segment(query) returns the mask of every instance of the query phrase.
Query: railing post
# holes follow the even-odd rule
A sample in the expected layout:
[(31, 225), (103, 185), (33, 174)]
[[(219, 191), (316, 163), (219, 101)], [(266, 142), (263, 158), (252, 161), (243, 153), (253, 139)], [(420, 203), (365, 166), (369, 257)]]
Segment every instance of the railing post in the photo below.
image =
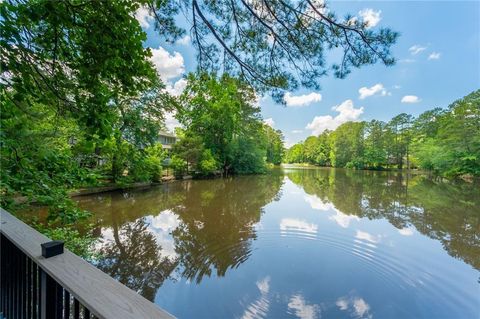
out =
[(55, 314), (55, 283), (53, 279), (44, 271), (40, 267), (40, 319), (49, 319), (54, 318)]

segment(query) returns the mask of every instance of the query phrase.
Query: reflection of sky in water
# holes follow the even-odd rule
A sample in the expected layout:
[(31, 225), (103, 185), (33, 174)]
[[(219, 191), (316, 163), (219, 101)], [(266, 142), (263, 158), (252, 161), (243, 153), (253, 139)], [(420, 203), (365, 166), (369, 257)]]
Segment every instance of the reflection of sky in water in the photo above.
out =
[[(157, 292), (155, 302), (180, 318), (292, 318), (309, 319), (332, 318), (433, 318), (447, 315), (452, 318), (469, 318), (480, 311), (474, 295), (478, 292), (478, 271), (462, 261), (451, 257), (439, 241), (421, 233), (417, 225), (401, 222), (395, 225), (388, 221), (384, 212), (387, 207), (394, 207), (392, 216), (400, 212), (405, 215), (405, 204), (396, 199), (378, 205), (378, 199), (359, 194), (356, 207), (340, 197), (333, 204), (327, 196), (317, 196), (308, 186), (284, 177), (279, 201), (267, 200), (265, 204), (252, 208), (235, 210), (247, 202), (235, 202), (235, 196), (228, 196), (226, 201), (215, 206), (216, 199), (224, 193), (212, 191), (202, 197), (204, 206), (212, 203), (212, 208), (204, 209), (191, 203), (181, 202), (174, 208), (165, 209), (155, 216), (148, 214), (145, 218), (148, 231), (155, 235), (156, 243), (162, 247), (161, 255), (177, 261), (183, 256), (175, 246), (183, 243), (184, 237), (174, 239), (172, 232), (183, 227), (189, 231), (181, 235), (194, 240), (182, 248), (191, 254), (186, 256), (195, 262), (205, 262), (211, 272), (199, 282), (182, 276), (179, 272), (172, 272)], [(229, 207), (235, 211), (227, 220), (228, 210), (217, 216), (211, 210)], [(423, 214), (425, 209), (411, 205), (408, 212), (414, 216)], [(102, 228), (102, 235), (107, 240), (113, 240), (111, 228)], [(397, 181), (390, 179), (380, 184), (384, 187), (393, 187)], [(232, 268), (228, 268), (229, 258), (243, 261)], [(366, 211), (379, 215), (370, 219), (358, 213)], [(215, 267), (227, 265), (225, 274), (219, 275)], [(261, 189), (248, 189), (252, 194), (258, 193)], [(201, 181), (201, 189), (211, 182)], [(189, 190), (195, 189), (194, 182), (189, 185)], [(442, 238), (449, 238), (448, 234), (441, 234)], [(249, 254), (243, 260), (241, 254)], [(187, 251), (193, 246), (196, 251)]]
[(149, 230), (156, 236), (156, 240), (158, 244), (162, 247), (162, 255), (168, 257), (173, 260), (177, 257), (175, 250), (174, 241), (170, 233), (177, 228), (180, 224), (180, 220), (176, 214), (169, 210), (165, 210), (156, 216), (147, 216), (146, 220), (149, 225)]

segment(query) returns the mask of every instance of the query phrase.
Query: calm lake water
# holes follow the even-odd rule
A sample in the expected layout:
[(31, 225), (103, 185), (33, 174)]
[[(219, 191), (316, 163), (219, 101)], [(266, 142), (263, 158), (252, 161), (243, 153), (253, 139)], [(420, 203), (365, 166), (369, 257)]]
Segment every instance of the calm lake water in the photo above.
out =
[(326, 169), (285, 168), (263, 176), (248, 176), (223, 179), (176, 182), (145, 190), (99, 194), (78, 198), (81, 206), (95, 212), (94, 222), (98, 225), (97, 234), (104, 239), (96, 247), (103, 256), (96, 266), (179, 318), (480, 318), (480, 189), (477, 185), (435, 183), (420, 175), (407, 177), (401, 173), (372, 172)]

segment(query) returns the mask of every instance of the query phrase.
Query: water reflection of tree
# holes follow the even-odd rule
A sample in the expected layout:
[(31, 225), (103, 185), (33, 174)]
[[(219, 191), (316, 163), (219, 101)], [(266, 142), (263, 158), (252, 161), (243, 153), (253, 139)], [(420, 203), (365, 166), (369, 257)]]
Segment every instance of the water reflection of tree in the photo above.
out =
[[(82, 198), (79, 205), (95, 212), (95, 221), (105, 229), (110, 229), (113, 233), (113, 240), (105, 245), (100, 252), (104, 256), (97, 266), (131, 288), (137, 290), (148, 298), (153, 298), (156, 290), (178, 264), (182, 275), (186, 278), (200, 282), (205, 275), (210, 276), (214, 271), (219, 276), (223, 276), (229, 268), (237, 267), (250, 256), (251, 242), (255, 237), (254, 224), (259, 221), (264, 206), (281, 196), (280, 189), (283, 182), (283, 175), (277, 172), (273, 174), (225, 179), (189, 181), (165, 185), (160, 188), (141, 191), (109, 193), (100, 195), (95, 198)], [(142, 216), (152, 215), (154, 217), (167, 210), (176, 214), (180, 221), (179, 225), (172, 233), (177, 256), (174, 261), (161, 256), (161, 248), (148, 228), (147, 221)]]
[(477, 269), (480, 269), (480, 211), (480, 189), (479, 185), (463, 183), (439, 183), (420, 175), (410, 176), (396, 172), (385, 172), (334, 170), (290, 170), (286, 173), (293, 182), (303, 187), (308, 194), (315, 195), (324, 201), (333, 203), (337, 209), (345, 214), (374, 219), (385, 218), (393, 225), (399, 229), (413, 225), (419, 232), (442, 242), (444, 247), (450, 255), (463, 260)]
[(175, 248), (182, 266), (182, 276), (200, 282), (205, 275), (210, 276), (214, 270), (217, 276), (224, 276), (228, 269), (237, 267), (249, 257), (251, 252), (251, 241), (256, 237), (253, 225), (259, 221), (264, 206), (273, 200), (278, 199), (280, 188), (283, 180), (283, 176), (276, 174), (268, 176), (248, 177), (218, 180), (215, 184), (204, 187), (201, 182), (193, 184), (183, 204), (173, 209), (180, 217), (183, 223), (173, 232)]
[(143, 217), (134, 222), (124, 224), (120, 229), (116, 223), (114, 223), (112, 229), (114, 240), (105, 244), (99, 251), (102, 257), (98, 262), (97, 267), (111, 276), (137, 292), (149, 300), (153, 301), (157, 290), (174, 269), (176, 265), (175, 261), (161, 255), (162, 246), (158, 245), (154, 234), (148, 231), (148, 225)]

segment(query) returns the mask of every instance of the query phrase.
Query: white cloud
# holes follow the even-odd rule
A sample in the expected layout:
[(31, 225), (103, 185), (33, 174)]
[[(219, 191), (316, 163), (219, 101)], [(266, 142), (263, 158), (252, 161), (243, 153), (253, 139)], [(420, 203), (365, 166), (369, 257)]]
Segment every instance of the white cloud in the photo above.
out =
[(406, 236), (412, 236), (413, 234), (413, 230), (409, 228), (401, 228), (403, 229), (399, 229), (398, 231), (401, 235)]
[(294, 142), (290, 140), (286, 140), (284, 143), (284, 144), (287, 149), (290, 148), (298, 142)]
[(141, 27), (146, 29), (149, 28), (151, 20), (152, 21), (153, 21), (153, 17), (150, 14), (149, 10), (145, 7), (141, 6), (135, 13), (135, 17), (139, 23)]
[(264, 318), (268, 312), (269, 308), (270, 302), (268, 298), (268, 294), (270, 289), (270, 277), (268, 276), (261, 280), (256, 282), (256, 285), (260, 292), (260, 296), (254, 301), (246, 308), (244, 313), (241, 318), (245, 319)]
[(367, 28), (375, 27), (380, 21), (381, 20), (380, 13), (381, 15), (381, 10), (376, 11), (370, 8), (368, 8), (360, 11), (359, 10), (359, 15), (362, 17), (363, 21), (367, 23)]
[(270, 280), (270, 276), (267, 276), (261, 280), (256, 282), (256, 285), (259, 290), (262, 294), (266, 294), (268, 293), (270, 289), (270, 284), (269, 286)]
[(191, 39), (189, 35), (187, 35), (177, 40), (175, 43), (179, 45), (188, 45), (190, 43)]
[(299, 231), (311, 234), (316, 234), (318, 230), (318, 225), (301, 220), (292, 218), (283, 218), (280, 223), (280, 227), (281, 233), (284, 233), (290, 231)]
[(436, 60), (440, 59), (441, 55), (441, 53), (437, 52), (433, 52), (428, 56), (428, 60)]
[(305, 200), (310, 206), (313, 209), (324, 211), (334, 210), (335, 208), (331, 202), (328, 202), (324, 203), (321, 199), (314, 195), (310, 195), (306, 194), (304, 197)]
[(175, 96), (179, 96), (187, 86), (187, 80), (183, 78), (181, 78), (172, 85), (169, 83), (167, 83), (166, 88), (167, 92), (172, 95)]
[(339, 112), (337, 116), (333, 117), (329, 115), (323, 116), (316, 116), (305, 128), (312, 131), (312, 135), (318, 135), (327, 129), (331, 130), (335, 129), (342, 124), (349, 121), (356, 121), (363, 112), (364, 108), (362, 107), (357, 109), (355, 108), (352, 100), (347, 100), (339, 105), (333, 107), (332, 110)]
[(319, 102), (323, 99), (322, 98), (321, 94), (313, 92), (309, 94), (302, 95), (296, 96), (293, 95), (289, 92), (287, 92), (284, 97), (284, 100), (287, 106), (292, 107), (300, 107), (308, 105), (315, 102)]
[(426, 48), (426, 47), (419, 45), (413, 45), (413, 46), (409, 48), (410, 53), (413, 55), (415, 55), (427, 49)]
[(337, 307), (341, 310), (350, 312), (352, 315), (352, 317), (361, 318), (366, 318), (370, 319), (373, 318), (373, 315), (369, 313), (370, 309), (370, 305), (362, 298), (356, 297), (349, 297), (351, 298), (344, 297), (340, 297), (336, 302)]
[(359, 317), (363, 317), (370, 309), (370, 306), (365, 302), (363, 298), (355, 298), (353, 304), (355, 311), (355, 312)]
[(339, 298), (336, 302), (337, 307), (338, 306), (340, 310), (347, 310), (348, 308), (349, 301), (344, 297)]
[(372, 243), (376, 243), (380, 242), (381, 238), (380, 234), (376, 236), (371, 234), (367, 232), (362, 232), (364, 231), (357, 230), (356, 235), (355, 237), (360, 240), (364, 240), (368, 241)]
[(165, 115), (165, 123), (166, 127), (169, 132), (173, 132), (176, 127), (180, 127), (181, 126), (177, 119), (175, 117), (175, 113), (173, 112), (167, 112)]
[(183, 74), (185, 70), (183, 56), (179, 52), (175, 52), (171, 54), (162, 47), (157, 48), (159, 49), (151, 49), (152, 53), (151, 59), (154, 64), (156, 68), (158, 73), (162, 79), (162, 80), (166, 82), (170, 79), (177, 77)]
[(268, 118), (264, 120), (264, 123), (269, 126), (273, 128), (275, 124), (275, 120), (274, 122), (273, 118)]
[(295, 311), (295, 314), (297, 318), (304, 319), (314, 319), (319, 318), (320, 307), (316, 304), (310, 305), (307, 304), (303, 296), (301, 295), (293, 295), (290, 299), (288, 304), (288, 308)]
[(299, 134), (303, 132), (303, 130), (292, 130), (291, 133), (295, 134)]
[(351, 221), (356, 220), (354, 221), (358, 221), (360, 220), (358, 216), (352, 215), (348, 215), (344, 214), (340, 211), (336, 209), (335, 210), (336, 214), (329, 217), (329, 219), (335, 221), (340, 227), (344, 228), (348, 228)]
[(162, 247), (162, 255), (169, 257), (172, 260), (176, 258), (177, 254), (175, 251), (175, 246), (174, 241), (170, 233), (175, 230), (179, 226), (181, 222), (178, 216), (173, 212), (169, 210), (165, 210), (156, 216), (147, 216), (146, 220), (149, 224), (148, 231), (150, 231), (156, 238), (157, 243)]
[(401, 100), (402, 103), (416, 103), (420, 102), (420, 98), (419, 100), (418, 96), (412, 95), (408, 95), (404, 96)]
[(399, 85), (394, 85), (393, 88), (395, 89), (399, 89), (402, 87)]
[(402, 63), (413, 63), (417, 60), (413, 59), (408, 59), (409, 58), (405, 59), (400, 59), (399, 62)]
[(375, 95), (379, 95), (384, 96), (388, 94), (387, 90), (384, 88), (383, 84), (379, 83), (369, 88), (365, 87), (363, 87), (358, 90), (359, 94), (360, 94), (359, 99), (364, 99), (367, 97)]

